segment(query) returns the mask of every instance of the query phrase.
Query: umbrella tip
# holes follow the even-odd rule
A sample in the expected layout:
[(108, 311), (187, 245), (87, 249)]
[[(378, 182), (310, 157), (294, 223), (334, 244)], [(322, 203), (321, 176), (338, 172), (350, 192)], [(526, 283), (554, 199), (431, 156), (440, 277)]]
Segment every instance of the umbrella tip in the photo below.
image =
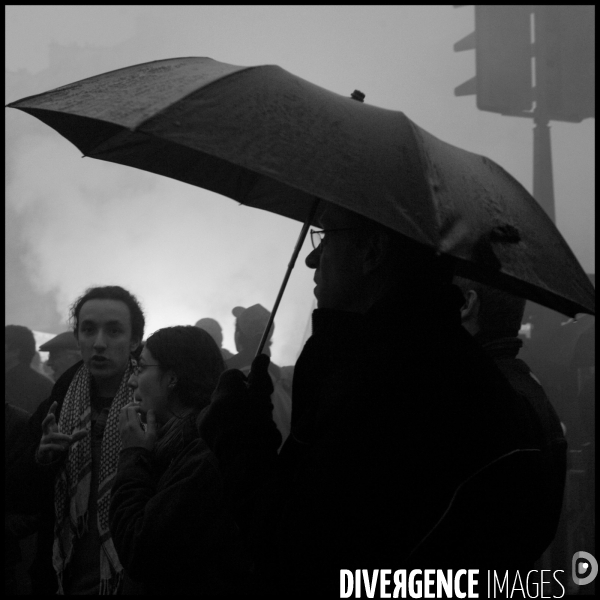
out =
[(351, 94), (351, 98), (360, 102), (364, 102), (365, 96), (365, 94), (358, 90), (353, 90), (355, 91)]

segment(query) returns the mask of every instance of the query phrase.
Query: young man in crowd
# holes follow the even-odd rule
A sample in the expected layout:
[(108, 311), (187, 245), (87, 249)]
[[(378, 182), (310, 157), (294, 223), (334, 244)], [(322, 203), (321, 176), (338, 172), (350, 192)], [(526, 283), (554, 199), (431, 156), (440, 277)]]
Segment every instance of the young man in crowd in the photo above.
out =
[(38, 542), (38, 552), (32, 575), (33, 593), (97, 594), (117, 592), (123, 576), (123, 571), (110, 536), (108, 521), (111, 487), (116, 473), (120, 448), (118, 425), (120, 409), (133, 400), (132, 390), (126, 385), (133, 369), (132, 356), (143, 338), (145, 320), (141, 307), (134, 296), (119, 286), (89, 288), (72, 306), (71, 316), (82, 359), (66, 371), (55, 385), (49, 398), (41, 404), (29, 421), (22, 445), (21, 458), (12, 465), (6, 476), (13, 494), (24, 510), (42, 513)]

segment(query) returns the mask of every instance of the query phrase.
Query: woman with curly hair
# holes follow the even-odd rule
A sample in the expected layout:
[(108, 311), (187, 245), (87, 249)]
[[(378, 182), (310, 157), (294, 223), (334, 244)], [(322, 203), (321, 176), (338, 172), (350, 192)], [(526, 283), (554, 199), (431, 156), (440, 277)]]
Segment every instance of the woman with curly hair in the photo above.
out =
[[(220, 351), (209, 333), (192, 326), (177, 326), (157, 330), (146, 342), (129, 383), (134, 392), (134, 401), (122, 409), (119, 423), (122, 445), (116, 479), (112, 491), (110, 510), (110, 530), (121, 562), (127, 574), (124, 593), (141, 591), (153, 594), (208, 594), (231, 593), (240, 590), (247, 567), (236, 525), (224, 507), (222, 482), (215, 457), (199, 436), (197, 422), (200, 411), (207, 406), (224, 366)], [(142, 589), (127, 589), (129, 579), (141, 584)]]

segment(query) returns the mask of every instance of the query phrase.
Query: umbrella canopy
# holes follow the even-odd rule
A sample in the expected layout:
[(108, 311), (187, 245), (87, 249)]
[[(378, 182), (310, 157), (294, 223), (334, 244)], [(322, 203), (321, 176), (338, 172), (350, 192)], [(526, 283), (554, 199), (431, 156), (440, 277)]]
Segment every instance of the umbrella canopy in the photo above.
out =
[(404, 113), (370, 106), (324, 89), (275, 66), (239, 67), (204, 58), (189, 57), (157, 61), (113, 71), (8, 104), (36, 116), (75, 144), (85, 155), (146, 170), (214, 191), (242, 203), (305, 222), (316, 196), (378, 222), (426, 246), (458, 259), (458, 274), (498, 287), (572, 316), (579, 312), (594, 314), (594, 290), (570, 248), (541, 207), (517, 181), (493, 161), (442, 142), (413, 123)]

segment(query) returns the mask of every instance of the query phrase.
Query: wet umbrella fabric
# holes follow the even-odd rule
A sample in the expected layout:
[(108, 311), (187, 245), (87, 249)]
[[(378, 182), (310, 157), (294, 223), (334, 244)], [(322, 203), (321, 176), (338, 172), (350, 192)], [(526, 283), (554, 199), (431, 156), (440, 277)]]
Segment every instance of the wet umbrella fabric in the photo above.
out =
[(519, 295), (571, 316), (579, 312), (594, 313), (594, 290), (570, 248), (541, 207), (517, 181), (493, 161), (442, 142), (413, 123), (403, 113), (367, 105), (329, 91), (274, 66), (244, 67), (229, 65), (206, 58), (189, 57), (157, 61), (117, 70), (8, 104), (36, 116), (75, 144), (85, 155), (146, 170), (211, 190), (240, 202), (304, 222), (317, 196), (381, 223), (427, 247), (458, 258), (458, 273)]

